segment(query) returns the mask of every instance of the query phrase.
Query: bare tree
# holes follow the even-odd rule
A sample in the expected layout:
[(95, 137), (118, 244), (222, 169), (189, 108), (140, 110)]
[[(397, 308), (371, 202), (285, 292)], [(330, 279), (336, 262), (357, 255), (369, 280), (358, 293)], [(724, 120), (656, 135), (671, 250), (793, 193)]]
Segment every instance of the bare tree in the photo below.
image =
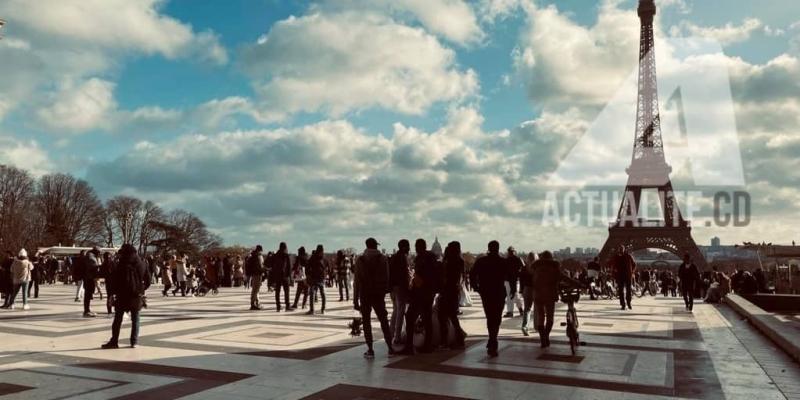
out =
[(131, 244), (138, 243), (141, 226), (141, 220), (143, 212), (143, 202), (136, 198), (128, 196), (117, 196), (106, 201), (106, 209), (113, 222), (117, 236), (120, 240), (120, 244)]
[(28, 172), (12, 166), (0, 165), (0, 245), (3, 249), (15, 251), (23, 247), (33, 248), (37, 243), (40, 225), (34, 214), (30, 212), (30, 205), (35, 196), (35, 181)]
[(140, 220), (139, 237), (138, 250), (140, 254), (145, 255), (148, 247), (152, 241), (158, 237), (158, 231), (155, 227), (156, 223), (164, 220), (165, 216), (163, 210), (157, 205), (151, 201), (146, 201), (142, 208), (142, 215)]
[(36, 198), (37, 210), (44, 223), (43, 236), (42, 240), (49, 244), (74, 245), (94, 245), (103, 241), (104, 233), (104, 209), (94, 190), (86, 181), (77, 179), (70, 175), (60, 174), (45, 175), (40, 179)]

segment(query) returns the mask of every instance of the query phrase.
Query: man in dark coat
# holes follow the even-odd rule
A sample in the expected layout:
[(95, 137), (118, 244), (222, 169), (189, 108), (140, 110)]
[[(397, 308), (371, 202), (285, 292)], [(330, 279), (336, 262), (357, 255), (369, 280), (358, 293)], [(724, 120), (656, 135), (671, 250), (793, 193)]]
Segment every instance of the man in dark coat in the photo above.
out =
[(499, 254), (499, 244), (496, 240), (488, 243), (488, 254), (478, 259), (470, 272), (470, 280), (472, 288), (480, 294), (486, 319), (489, 338), (487, 345), (487, 351), (490, 357), (496, 357), (498, 353), (498, 337), (499, 329), (502, 319), (502, 311), (506, 296), (507, 268), (507, 263)]
[(540, 336), (540, 343), (542, 348), (549, 347), (550, 343), (549, 336), (554, 323), (554, 316), (555, 304), (558, 300), (559, 283), (561, 282), (563, 276), (560, 269), (560, 263), (554, 260), (552, 253), (548, 251), (544, 251), (533, 265), (533, 274), (535, 318), (535, 324)]
[(136, 347), (140, 325), (139, 312), (145, 304), (144, 295), (150, 284), (150, 281), (146, 265), (138, 256), (134, 247), (129, 244), (124, 244), (120, 249), (118, 262), (113, 268), (110, 275), (110, 294), (114, 296), (115, 315), (112, 327), (112, 336), (109, 342), (101, 346), (105, 349), (115, 349), (119, 347), (118, 342), (122, 322), (125, 313), (129, 312), (132, 325), (131, 329), (130, 344), (132, 348)]
[[(509, 247), (507, 250), (507, 254), (506, 259), (508, 271), (507, 286), (506, 311), (505, 318), (512, 318), (520, 273), (523, 267), (523, 263), (520, 257), (516, 253), (514, 247)], [(519, 310), (521, 314), (524, 310)]]
[(403, 354), (414, 354), (414, 331), (417, 319), (421, 317), (424, 326), (425, 334), (424, 346), (419, 350), (424, 353), (433, 352), (433, 325), (432, 314), (433, 300), (436, 293), (438, 282), (441, 277), (436, 255), (427, 250), (427, 245), (424, 239), (418, 239), (415, 243), (416, 256), (414, 260), (414, 275), (412, 279), (410, 297), (410, 306), (406, 314), (406, 343)]
[(320, 313), (324, 315), (326, 306), (326, 298), (324, 281), (327, 269), (327, 262), (324, 257), (324, 249), (322, 245), (317, 245), (316, 249), (309, 258), (307, 270), (307, 280), (309, 287), (310, 300), (309, 303), (309, 311), (305, 314), (310, 315), (314, 315), (314, 309), (317, 296), (321, 296), (321, 306)]
[(634, 259), (627, 251), (627, 249), (624, 245), (620, 245), (615, 255), (610, 259), (610, 265), (614, 273), (618, 288), (618, 295), (622, 311), (626, 309), (626, 304), (628, 309), (632, 309), (631, 305), (632, 295), (632, 279), (635, 272), (636, 266)]
[(83, 317), (91, 318), (97, 315), (91, 311), (90, 307), (91, 301), (96, 290), (96, 279), (99, 278), (100, 270), (100, 253), (99, 248), (95, 247), (83, 256), (81, 262), (83, 266), (84, 296), (83, 302), (84, 310)]
[(356, 260), (354, 287), (354, 306), (361, 311), (365, 342), (368, 348), (363, 357), (369, 359), (374, 358), (373, 341), (371, 322), (371, 314), (373, 310), (378, 318), (388, 350), (389, 355), (393, 355), (392, 336), (388, 320), (388, 315), (385, 305), (385, 297), (389, 290), (389, 267), (387, 257), (378, 250), (378, 242), (373, 238), (367, 238), (366, 243), (366, 251)]
[(291, 259), (288, 253), (286, 242), (280, 242), (278, 251), (270, 258), (269, 263), (271, 270), (269, 271), (272, 283), (275, 289), (276, 307), (279, 313), (281, 310), (281, 299), (280, 301), (281, 288), (283, 291), (286, 309), (288, 311), (292, 310), (290, 299), (290, 290), (289, 290), (291, 274)]
[(680, 281), (680, 291), (685, 303), (686, 310), (691, 312), (693, 309), (693, 300), (695, 287), (700, 277), (699, 271), (696, 265), (693, 263), (689, 254), (684, 255), (683, 263), (679, 266), (678, 273)]

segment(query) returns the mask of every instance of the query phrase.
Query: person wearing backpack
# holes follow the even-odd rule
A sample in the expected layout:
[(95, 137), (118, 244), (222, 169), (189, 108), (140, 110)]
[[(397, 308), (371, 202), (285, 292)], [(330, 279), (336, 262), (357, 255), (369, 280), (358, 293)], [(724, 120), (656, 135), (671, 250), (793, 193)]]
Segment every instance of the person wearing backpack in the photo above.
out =
[(114, 296), (115, 317), (112, 326), (112, 336), (108, 343), (102, 345), (101, 349), (115, 349), (119, 347), (118, 342), (122, 322), (125, 312), (130, 313), (131, 324), (130, 347), (136, 348), (140, 326), (139, 312), (145, 304), (144, 295), (150, 283), (147, 267), (139, 257), (134, 247), (130, 244), (125, 244), (120, 248), (118, 261), (110, 273), (111, 279), (110, 293)]
[(261, 310), (259, 298), (259, 292), (261, 287), (264, 261), (262, 256), (263, 248), (261, 245), (257, 245), (248, 258), (246, 262), (246, 272), (251, 280), (251, 303), (250, 310)]
[(373, 238), (367, 238), (366, 243), (366, 251), (357, 259), (355, 269), (354, 306), (361, 312), (365, 342), (368, 350), (363, 354), (366, 359), (374, 359), (373, 340), (371, 321), (371, 315), (373, 310), (378, 318), (388, 350), (389, 357), (395, 354), (392, 344), (392, 334), (389, 324), (385, 301), (385, 297), (389, 290), (389, 266), (387, 257), (378, 250), (379, 243)]

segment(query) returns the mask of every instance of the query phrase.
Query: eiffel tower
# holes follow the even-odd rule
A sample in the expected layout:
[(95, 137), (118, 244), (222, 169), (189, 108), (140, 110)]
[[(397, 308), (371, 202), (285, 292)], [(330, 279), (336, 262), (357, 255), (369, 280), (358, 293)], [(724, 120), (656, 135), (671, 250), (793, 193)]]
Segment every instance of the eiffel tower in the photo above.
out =
[[(689, 222), (683, 218), (676, 202), (669, 176), (672, 170), (665, 160), (660, 124), (654, 43), (653, 22), (656, 11), (654, 0), (639, 0), (638, 13), (641, 22), (636, 130), (631, 165), (626, 169), (628, 180), (618, 213), (617, 220), (609, 225), (609, 236), (599, 255), (601, 264), (605, 265), (610, 257), (620, 245), (626, 246), (629, 251), (650, 248), (656, 248), (668, 251), (682, 258), (684, 254), (689, 254), (694, 262), (702, 271), (706, 266), (706, 262), (693, 239)], [(639, 217), (640, 204), (643, 189), (657, 189), (660, 204), (664, 220), (652, 220)]]

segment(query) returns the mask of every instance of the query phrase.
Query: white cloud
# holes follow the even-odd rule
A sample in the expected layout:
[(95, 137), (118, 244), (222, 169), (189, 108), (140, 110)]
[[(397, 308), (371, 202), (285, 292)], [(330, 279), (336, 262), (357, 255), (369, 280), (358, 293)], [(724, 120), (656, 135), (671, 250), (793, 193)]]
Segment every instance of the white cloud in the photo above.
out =
[(21, 25), (14, 30), (19, 29), (41, 37), (51, 38), (54, 46), (64, 42), (113, 50), (128, 49), (151, 54), (160, 54), (168, 58), (176, 58), (202, 48), (208, 49), (208, 58), (222, 64), (228, 59), (215, 36), (209, 33), (195, 34), (190, 26), (157, 11), (164, 1), (158, 0), (49, 0), (37, 1), (9, 0), (0, 5), (0, 13), (9, 21), (9, 25)]
[(371, 108), (381, 108), (407, 114), (422, 114), (434, 103), (442, 101), (458, 101), (475, 94), (478, 89), (478, 80), (474, 70), (460, 70), (455, 59), (455, 52), (445, 47), (433, 36), (420, 29), (407, 26), (381, 15), (355, 12), (339, 12), (331, 14), (321, 13), (291, 18), (276, 23), (258, 43), (246, 49), (243, 55), (244, 68), (254, 78), (261, 102), (260, 107), (265, 118), (281, 119), (298, 112), (323, 112), (333, 116), (339, 116), (347, 112)]
[(35, 141), (24, 141), (12, 138), (10, 135), (0, 135), (0, 164), (12, 165), (19, 168), (26, 170), (36, 177), (52, 172), (53, 165), (49, 156)]
[(567, 105), (603, 103), (611, 97), (636, 64), (639, 41), (639, 20), (634, 11), (618, 9), (615, 2), (605, 1), (601, 6), (597, 22), (594, 26), (586, 28), (576, 23), (552, 5), (542, 8), (530, 3), (526, 7), (528, 23), (521, 36), (519, 47), (514, 51), (513, 58), (515, 69), (523, 81), (527, 83), (529, 97), (538, 102), (563, 103)]
[(96, 78), (92, 78), (78, 84), (70, 82), (65, 83), (55, 95), (51, 104), (37, 112), (38, 116), (47, 127), (56, 132), (83, 132), (106, 127), (110, 121), (110, 113), (116, 109), (116, 103), (113, 96), (114, 83)]
[[(190, 58), (215, 64), (227, 63), (227, 53), (213, 32), (194, 32), (191, 26), (161, 13), (162, 0), (49, 0), (35, 1), (9, 0), (0, 2), (0, 13), (7, 22), (4, 39), (0, 43), (0, 77), (0, 91), (5, 99), (6, 113), (11, 112), (21, 105), (28, 105), (23, 110), (40, 108), (41, 104), (66, 96), (58, 90), (70, 81), (75, 87), (86, 81), (102, 76), (104, 80), (112, 82), (121, 62), (131, 55), (158, 55), (169, 59)], [(71, 126), (76, 130), (87, 122), (76, 121)]]
[(472, 6), (463, 0), (328, 0), (313, 8), (324, 12), (331, 11), (337, 12), (342, 11), (370, 12), (394, 17), (411, 22), (418, 22), (429, 32), (461, 45), (468, 46), (481, 42), (484, 38), (485, 34), (478, 23), (478, 19)]
[(754, 32), (763, 31), (768, 34), (777, 34), (777, 32), (768, 26), (765, 27), (763, 23), (757, 18), (746, 18), (739, 26), (729, 22), (723, 26), (715, 27), (711, 27), (699, 26), (688, 21), (684, 21), (678, 26), (671, 28), (671, 34), (676, 37), (682, 33), (689, 35), (713, 39), (719, 41), (722, 45), (727, 45), (742, 42), (748, 40)]
[(478, 12), (482, 21), (492, 23), (498, 20), (502, 20), (510, 16), (515, 12), (519, 11), (522, 4), (523, 0), (480, 0), (477, 5)]

